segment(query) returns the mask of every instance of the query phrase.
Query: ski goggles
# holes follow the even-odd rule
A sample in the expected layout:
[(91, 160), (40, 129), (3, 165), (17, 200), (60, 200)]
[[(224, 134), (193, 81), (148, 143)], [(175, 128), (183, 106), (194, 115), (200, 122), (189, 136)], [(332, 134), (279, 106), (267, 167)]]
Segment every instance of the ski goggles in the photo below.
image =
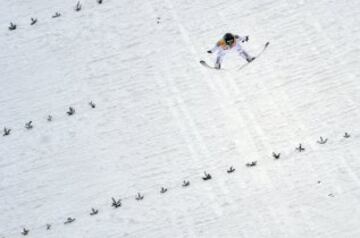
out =
[(232, 39), (230, 40), (228, 40), (224, 42), (228, 45), (232, 45), (234, 42), (234, 40)]

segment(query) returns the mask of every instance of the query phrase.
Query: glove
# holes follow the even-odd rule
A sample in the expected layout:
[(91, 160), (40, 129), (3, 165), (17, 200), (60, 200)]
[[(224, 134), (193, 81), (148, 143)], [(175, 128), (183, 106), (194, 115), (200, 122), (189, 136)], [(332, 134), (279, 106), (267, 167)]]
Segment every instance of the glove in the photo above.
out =
[(249, 36), (245, 36), (242, 42), (248, 41), (249, 40)]
[(211, 54), (214, 53), (210, 50), (208, 50), (207, 53)]

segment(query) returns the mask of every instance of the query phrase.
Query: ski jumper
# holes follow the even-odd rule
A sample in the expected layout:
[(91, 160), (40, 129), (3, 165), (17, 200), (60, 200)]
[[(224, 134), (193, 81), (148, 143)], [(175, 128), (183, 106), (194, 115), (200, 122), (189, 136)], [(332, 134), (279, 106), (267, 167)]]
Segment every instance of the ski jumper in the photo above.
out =
[(217, 65), (221, 65), (225, 55), (230, 52), (236, 50), (240, 56), (247, 60), (248, 61), (252, 59), (252, 57), (242, 48), (240, 43), (246, 41), (246, 39), (247, 38), (236, 35), (234, 35), (235, 40), (231, 45), (227, 45), (224, 39), (219, 40), (216, 44), (211, 50), (211, 52), (217, 52), (217, 55), (215, 63)]

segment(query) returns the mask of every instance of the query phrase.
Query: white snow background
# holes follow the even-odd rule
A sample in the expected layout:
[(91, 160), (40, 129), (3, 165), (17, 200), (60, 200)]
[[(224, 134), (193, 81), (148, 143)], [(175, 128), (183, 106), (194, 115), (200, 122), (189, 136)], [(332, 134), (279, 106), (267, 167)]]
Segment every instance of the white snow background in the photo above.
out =
[[(94, 0), (81, 1), (82, 11), (74, 12), (75, 0), (16, 0), (0, 2), (0, 129), (11, 128), (11, 135), (0, 137), (0, 238), (21, 237), (22, 228), (30, 229), (27, 237), (87, 237), (230, 237), (234, 238), (275, 237), (312, 237), (353, 238), (360, 237), (360, 44), (360, 5), (358, 0), (339, 1), (333, 0), (226, 0), (106, 0), (100, 5)], [(214, 60), (207, 52), (226, 31), (251, 36), (244, 48), (255, 55), (267, 40), (272, 43), (262, 56), (240, 71), (230, 70), (216, 71), (200, 66), (199, 59)], [(233, 54), (226, 58), (223, 67), (227, 69), (243, 64), (244, 60)], [(111, 197), (122, 200), (122, 206), (116, 209), (111, 206)], [(201, 180), (204, 170), (212, 175), (212, 180)], [(72, 117), (65, 113), (71, 105), (77, 111)], [(32, 119), (34, 127), (30, 130), (25, 129), (24, 124)], [(96, 216), (89, 216), (91, 207), (100, 210)], [(16, 30), (8, 31), (10, 21), (18, 25)], [(142, 201), (134, 200), (138, 191), (145, 196)], [(73, 223), (64, 225), (67, 217), (77, 218)], [(329, 138), (326, 144), (317, 143), (320, 137)], [(30, 27), (30, 17), (38, 18), (38, 22)], [(295, 148), (301, 143), (306, 150), (300, 153)], [(225, 172), (231, 165), (237, 170), (233, 174)], [(190, 187), (181, 187), (183, 180), (190, 180)], [(257, 166), (248, 167), (244, 164), (257, 160)], [(159, 194), (161, 186), (169, 188), (165, 194)], [(272, 156), (273, 152), (282, 154), (277, 161)], [(63, 14), (58, 18), (50, 17), (57, 11)], [(87, 105), (91, 100), (97, 105), (94, 109)], [(47, 122), (47, 115), (53, 115), (53, 121)], [(350, 138), (344, 138), (344, 132), (350, 133)], [(46, 230), (46, 224), (51, 224), (51, 230)]]

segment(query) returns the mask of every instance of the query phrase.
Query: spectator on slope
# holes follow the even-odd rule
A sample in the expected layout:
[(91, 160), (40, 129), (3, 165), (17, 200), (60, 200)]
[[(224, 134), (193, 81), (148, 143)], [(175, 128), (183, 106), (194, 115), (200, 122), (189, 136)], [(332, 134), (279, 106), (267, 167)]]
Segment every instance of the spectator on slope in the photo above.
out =
[(221, 64), (225, 55), (229, 52), (235, 50), (239, 53), (238, 54), (249, 62), (253, 61), (256, 58), (251, 56), (242, 48), (241, 43), (245, 43), (244, 42), (249, 40), (249, 37), (247, 36), (244, 37), (230, 33), (226, 33), (216, 44), (212, 49), (207, 51), (210, 55), (211, 54), (216, 52), (217, 54), (215, 63), (215, 67), (216, 69), (220, 69), (221, 68)]

